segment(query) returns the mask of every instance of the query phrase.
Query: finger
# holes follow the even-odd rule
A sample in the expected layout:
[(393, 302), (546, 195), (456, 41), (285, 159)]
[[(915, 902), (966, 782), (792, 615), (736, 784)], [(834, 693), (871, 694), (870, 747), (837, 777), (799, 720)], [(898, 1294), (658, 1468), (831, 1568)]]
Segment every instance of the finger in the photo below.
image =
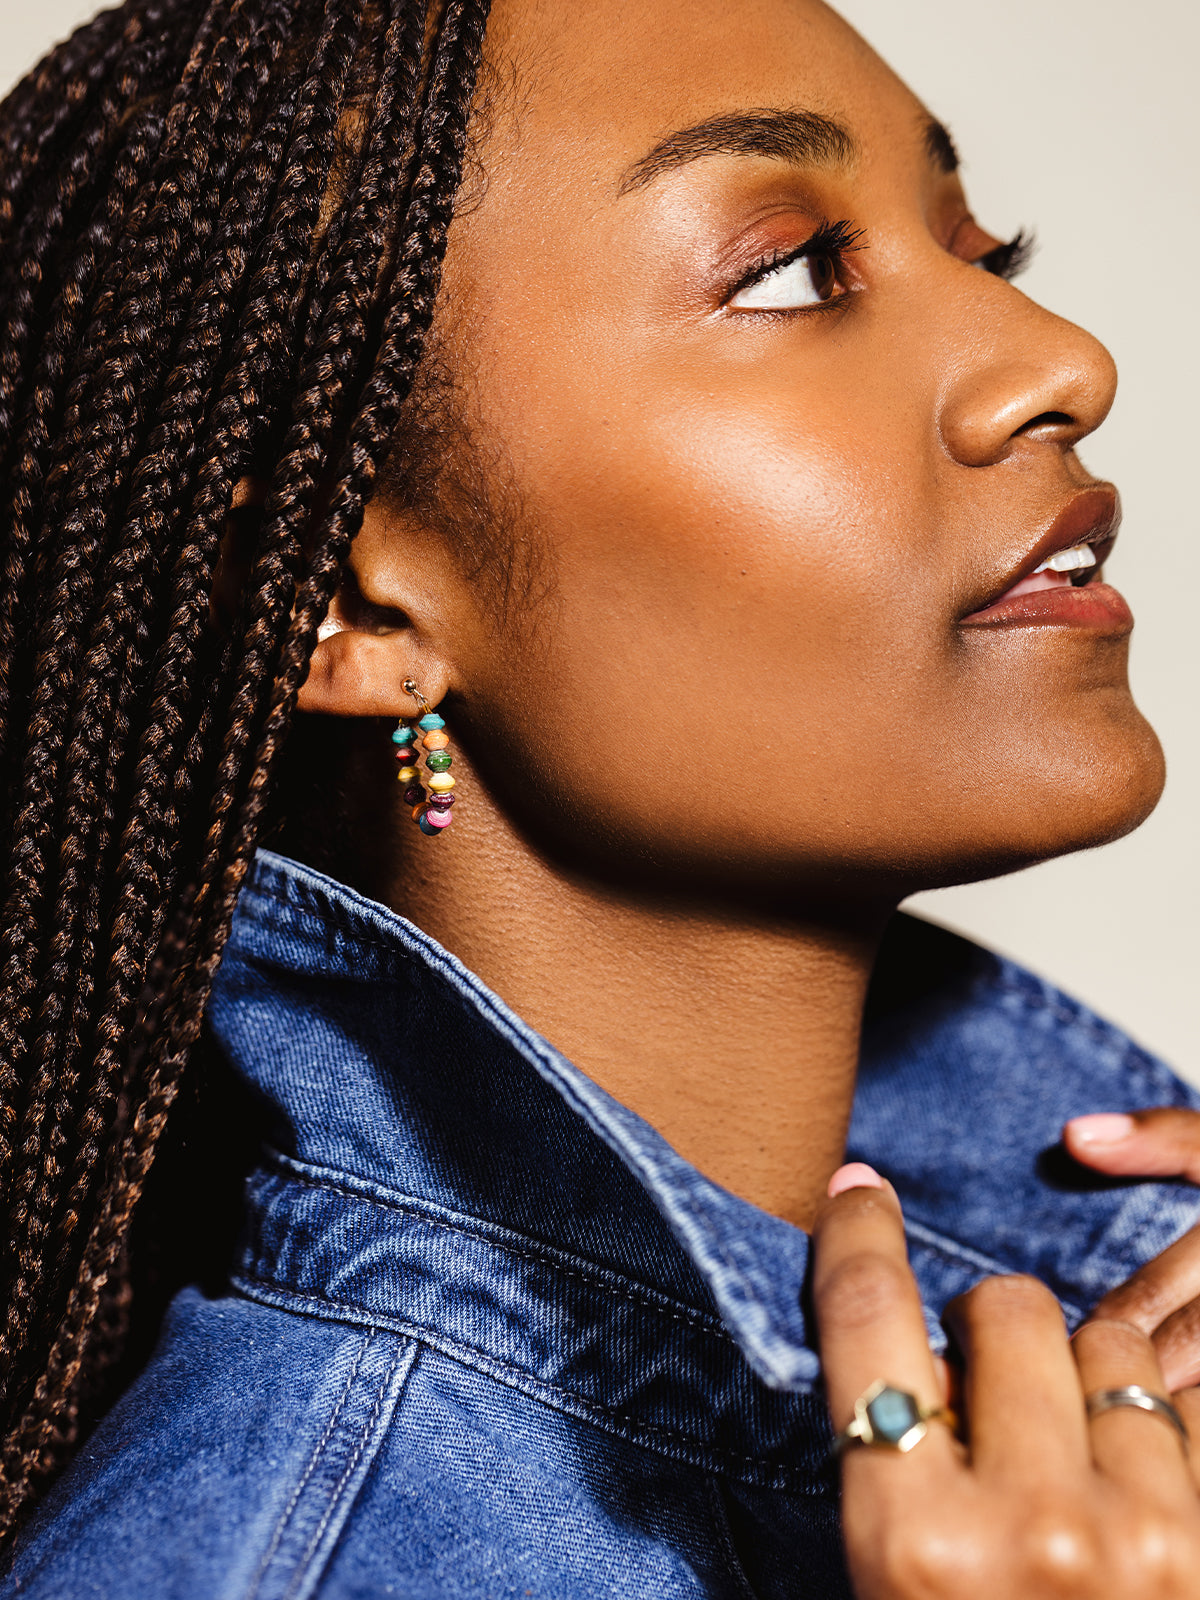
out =
[(1200, 1382), (1200, 1300), (1193, 1300), (1169, 1316), (1151, 1332), (1151, 1337), (1166, 1383), (1172, 1392), (1188, 1389)]
[[(853, 1418), (855, 1400), (878, 1380), (915, 1395), (921, 1406), (936, 1407), (942, 1403), (942, 1382), (929, 1346), (919, 1294), (909, 1266), (900, 1208), (893, 1190), (870, 1170), (856, 1165), (850, 1174), (860, 1186), (841, 1189), (844, 1169), (831, 1180), (832, 1197), (824, 1205), (815, 1226), (813, 1291), (831, 1414), (835, 1430), (840, 1432)], [(922, 1459), (953, 1457), (955, 1446), (949, 1430), (938, 1423), (915, 1449)], [(847, 1453), (847, 1471), (852, 1458), (896, 1464), (893, 1452), (857, 1449)]]
[(1198, 1442), (1197, 1447), (1189, 1450), (1189, 1462), (1193, 1483), (1196, 1489), (1200, 1492), (1200, 1388), (1194, 1387), (1172, 1394), (1171, 1399), (1179, 1411), (1189, 1432), (1190, 1438)]
[[(1168, 1501), (1194, 1492), (1186, 1451), (1176, 1431), (1169, 1422), (1155, 1413), (1124, 1407), (1093, 1417), (1090, 1424), (1092, 1454), (1097, 1467), (1108, 1477), (1145, 1495)], [(1170, 1396), (1151, 1341), (1143, 1331), (1129, 1324), (1106, 1320), (1082, 1325), (1071, 1342), (1084, 1395), (1136, 1385), (1162, 1398)]]
[(1105, 1296), (1092, 1313), (1093, 1317), (1130, 1322), (1150, 1335), (1169, 1317), (1200, 1295), (1200, 1228), (1193, 1228), (1132, 1276)]
[(981, 1474), (1027, 1484), (1040, 1481), (1059, 1485), (1090, 1471), (1091, 1454), (1078, 1374), (1058, 1302), (1044, 1285), (1028, 1277), (987, 1278), (947, 1307), (946, 1318), (965, 1357), (965, 1392), (971, 1462)]
[(1200, 1113), (1179, 1108), (1160, 1108), (1129, 1113), (1100, 1113), (1073, 1118), (1064, 1125), (1063, 1142), (1072, 1156), (1083, 1164), (1114, 1175), (1178, 1177), (1200, 1183)]

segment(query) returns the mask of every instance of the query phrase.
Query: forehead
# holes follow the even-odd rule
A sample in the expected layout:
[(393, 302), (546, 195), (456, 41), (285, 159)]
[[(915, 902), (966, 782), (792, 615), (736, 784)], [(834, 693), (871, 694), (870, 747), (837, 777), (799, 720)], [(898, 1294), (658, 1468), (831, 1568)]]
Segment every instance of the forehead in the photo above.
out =
[(522, 166), (536, 162), (568, 163), (596, 183), (639, 158), (664, 133), (719, 114), (759, 107), (800, 107), (843, 121), (867, 147), (901, 119), (911, 130), (920, 104), (854, 30), (821, 0), (494, 0), (486, 50), (499, 94), (487, 144), (498, 144)]

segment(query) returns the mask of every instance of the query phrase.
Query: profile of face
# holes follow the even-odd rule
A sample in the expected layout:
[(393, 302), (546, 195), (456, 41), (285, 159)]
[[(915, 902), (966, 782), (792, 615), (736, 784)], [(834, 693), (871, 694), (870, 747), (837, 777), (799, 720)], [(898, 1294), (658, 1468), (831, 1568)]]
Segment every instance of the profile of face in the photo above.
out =
[[(475, 174), (450, 236), (438, 332), (464, 398), (471, 441), (527, 555), (511, 606), (401, 513), (374, 504), (352, 559), (364, 599), (408, 620), (394, 631), (337, 634), (320, 645), (302, 704), (313, 710), (386, 712), (414, 661), (431, 698), (450, 691), (476, 784), (536, 839), (566, 838), (599, 860), (875, 897), (992, 873), (1120, 836), (1150, 811), (1163, 783), (1160, 750), (1127, 689), (1128, 613), (1117, 593), (1095, 579), (1117, 522), (1116, 495), (1083, 467), (1074, 449), (1106, 416), (1116, 387), (1112, 360), (1092, 337), (1035, 305), (1002, 275), (1010, 254), (972, 218), (948, 142), (923, 106), (834, 12), (810, 0), (496, 0), (488, 30), (489, 91)], [(1030, 577), (1052, 556), (1066, 570)]]

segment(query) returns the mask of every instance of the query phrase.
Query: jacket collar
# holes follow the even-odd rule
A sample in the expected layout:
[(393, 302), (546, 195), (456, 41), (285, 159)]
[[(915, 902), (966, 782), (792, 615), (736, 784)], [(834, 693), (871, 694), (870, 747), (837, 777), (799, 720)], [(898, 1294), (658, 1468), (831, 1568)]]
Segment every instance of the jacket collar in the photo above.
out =
[[(803, 1303), (810, 1244), (804, 1233), (723, 1190), (682, 1159), (651, 1127), (593, 1083), (441, 947), (397, 914), (300, 865), (261, 851), (246, 883), (210, 1005), (209, 1020), (228, 1057), (269, 1106), (273, 1140), (289, 1163), (470, 1217), (634, 1280), (660, 1296), (719, 1316), (754, 1371), (772, 1388), (807, 1391), (820, 1371)], [(1116, 1031), (1020, 970), (937, 928), (900, 917), (882, 955), (867, 1030), (849, 1154), (887, 1171), (902, 1193), (934, 1343), (941, 1341), (936, 1314), (945, 1300), (989, 1270), (1038, 1270), (1054, 1285), (1071, 1316), (1196, 1218), (1194, 1194), (1160, 1185), (1086, 1187), (1046, 1156), (1065, 1114), (1112, 1105), (1194, 1102), (1189, 1090)]]

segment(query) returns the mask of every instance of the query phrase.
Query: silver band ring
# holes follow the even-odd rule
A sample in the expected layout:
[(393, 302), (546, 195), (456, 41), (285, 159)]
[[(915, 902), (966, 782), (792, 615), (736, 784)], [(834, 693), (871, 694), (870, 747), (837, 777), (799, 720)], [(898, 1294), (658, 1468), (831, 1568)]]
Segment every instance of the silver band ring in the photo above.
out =
[(853, 1446), (907, 1453), (926, 1436), (930, 1421), (944, 1422), (953, 1430), (958, 1425), (955, 1415), (948, 1407), (922, 1407), (916, 1396), (878, 1379), (855, 1402), (853, 1420), (834, 1438), (833, 1453), (837, 1456)]
[(1097, 1391), (1086, 1397), (1086, 1410), (1090, 1420), (1107, 1411), (1122, 1408), (1138, 1409), (1159, 1416), (1176, 1430), (1187, 1454), (1190, 1446), (1190, 1436), (1183, 1418), (1175, 1406), (1165, 1397), (1155, 1394), (1139, 1385), (1133, 1384), (1117, 1388)]

